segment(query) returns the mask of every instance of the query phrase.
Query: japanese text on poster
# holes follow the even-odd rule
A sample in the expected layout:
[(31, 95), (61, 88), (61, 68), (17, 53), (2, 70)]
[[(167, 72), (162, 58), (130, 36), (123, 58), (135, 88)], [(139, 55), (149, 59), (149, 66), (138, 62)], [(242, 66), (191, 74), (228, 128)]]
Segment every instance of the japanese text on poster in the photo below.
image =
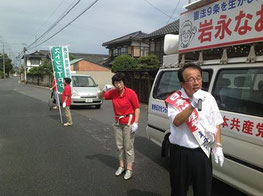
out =
[(60, 46), (56, 47), (51, 47), (50, 49), (52, 58), (52, 62), (57, 83), (58, 91), (62, 93), (64, 88), (64, 86), (63, 82), (65, 77), (70, 78), (71, 78), (71, 74), (70, 65), (69, 55), (67, 46)]
[(186, 13), (181, 14), (180, 21), (180, 36), (179, 53), (192, 51), (232, 45), (242, 44), (254, 42), (263, 41), (263, 0), (216, 0), (211, 3), (199, 8), (185, 12)]

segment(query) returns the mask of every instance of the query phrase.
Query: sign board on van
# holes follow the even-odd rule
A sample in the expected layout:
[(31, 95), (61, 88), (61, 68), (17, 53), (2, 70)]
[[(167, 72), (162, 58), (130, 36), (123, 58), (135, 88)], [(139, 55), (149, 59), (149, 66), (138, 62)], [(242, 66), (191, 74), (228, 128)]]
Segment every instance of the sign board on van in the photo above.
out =
[(210, 3), (198, 8), (182, 13), (180, 19), (180, 29), (179, 36), (180, 34), (179, 53), (227, 46), (232, 45), (242, 44), (263, 41), (263, 0), (215, 0)]
[(69, 59), (68, 47), (66, 46), (54, 46), (50, 48), (50, 50), (52, 59), (52, 63), (54, 70), (55, 75), (57, 83), (58, 91), (62, 93), (64, 88), (64, 83), (63, 85), (64, 78), (71, 78), (70, 60)]

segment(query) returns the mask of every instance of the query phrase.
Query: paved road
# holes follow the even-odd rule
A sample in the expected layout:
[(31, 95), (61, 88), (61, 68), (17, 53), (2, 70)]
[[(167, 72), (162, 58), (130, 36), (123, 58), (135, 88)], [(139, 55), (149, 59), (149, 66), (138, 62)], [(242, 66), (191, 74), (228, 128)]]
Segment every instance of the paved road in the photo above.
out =
[[(11, 196), (63, 196), (101, 195), (156, 196), (162, 196), (169, 195), (170, 191), (169, 184), (169, 176), (166, 163), (160, 156), (160, 148), (151, 142), (147, 140), (145, 132), (146, 121), (147, 119), (146, 106), (142, 105), (141, 114), (140, 125), (135, 142), (136, 161), (134, 171), (134, 177), (126, 182), (122, 177), (115, 177), (114, 173), (118, 165), (116, 148), (114, 142), (114, 136), (112, 127), (113, 119), (112, 107), (110, 101), (105, 101), (101, 109), (89, 108), (81, 108), (77, 107), (72, 109), (73, 123), (73, 127), (63, 127), (60, 122), (59, 114), (57, 110), (49, 111), (47, 105), (49, 93), (48, 89), (19, 83), (17, 78), (11, 78), (0, 81), (0, 185), (0, 195)], [(213, 189), (213, 195), (244, 195), (216, 180), (215, 179)]]

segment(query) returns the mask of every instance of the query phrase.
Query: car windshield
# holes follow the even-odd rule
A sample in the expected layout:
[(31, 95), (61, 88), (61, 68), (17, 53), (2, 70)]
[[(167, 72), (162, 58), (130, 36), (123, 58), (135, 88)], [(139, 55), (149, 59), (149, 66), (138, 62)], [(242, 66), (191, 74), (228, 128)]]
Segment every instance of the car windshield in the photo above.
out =
[(72, 76), (73, 86), (74, 87), (95, 87), (96, 85), (96, 84), (93, 79), (94, 78), (92, 78), (89, 76)]

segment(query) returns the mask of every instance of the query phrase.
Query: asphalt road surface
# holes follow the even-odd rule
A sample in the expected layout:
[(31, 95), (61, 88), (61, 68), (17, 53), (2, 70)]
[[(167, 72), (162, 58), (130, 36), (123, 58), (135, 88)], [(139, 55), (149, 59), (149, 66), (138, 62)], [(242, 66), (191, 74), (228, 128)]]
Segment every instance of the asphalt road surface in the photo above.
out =
[[(17, 78), (4, 79), (0, 80), (0, 196), (7, 196), (105, 196), (117, 195), (140, 196), (166, 196), (170, 194), (169, 178), (168, 167), (164, 159), (160, 157), (160, 148), (147, 139), (145, 131), (147, 116), (147, 106), (142, 104), (139, 128), (136, 134), (135, 145), (135, 159), (134, 174), (133, 178), (127, 181), (123, 180), (123, 175), (119, 177), (115, 177), (114, 173), (118, 166), (117, 152), (114, 141), (114, 133), (112, 128), (113, 118), (113, 113), (111, 102), (105, 100), (100, 110), (92, 107), (76, 107), (72, 109), (73, 126), (69, 127), (65, 127), (61, 124), (58, 110), (53, 110), (49, 111), (47, 103), (50, 95), (48, 88), (39, 87), (20, 83)], [(244, 194), (214, 179), (213, 184), (213, 196), (229, 195), (243, 196)]]

